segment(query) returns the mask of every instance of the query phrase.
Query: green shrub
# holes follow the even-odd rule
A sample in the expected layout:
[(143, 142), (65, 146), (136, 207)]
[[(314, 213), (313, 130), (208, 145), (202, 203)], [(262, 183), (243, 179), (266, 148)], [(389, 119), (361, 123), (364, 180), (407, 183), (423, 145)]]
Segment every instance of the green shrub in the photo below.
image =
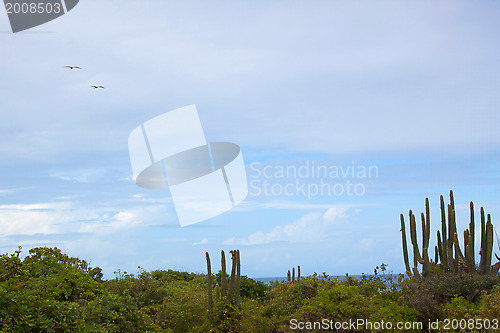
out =
[(459, 319), (482, 318), (481, 313), (479, 309), (479, 304), (472, 303), (467, 300), (462, 296), (457, 296), (445, 304), (439, 307), (441, 311), (441, 318)]
[(440, 317), (439, 306), (443, 305), (460, 296), (469, 303), (477, 303), (480, 299), (484, 292), (489, 292), (496, 284), (500, 283), (500, 277), (496, 275), (483, 275), (464, 273), (455, 274), (443, 273), (441, 274), (435, 274), (431, 275), (425, 279), (418, 279), (414, 278), (408, 281), (405, 286), (403, 303), (419, 311), (420, 315), (419, 319), (425, 322), (434, 321)]
[(266, 299), (266, 291), (268, 288), (263, 282), (254, 280), (245, 276), (241, 276), (241, 285), (240, 294), (242, 298), (262, 299)]
[(9, 256), (8, 254), (4, 254), (0, 255), (0, 282), (6, 281), (16, 276), (18, 273), (21, 266), (21, 259), (18, 258), (21, 252), (21, 247), (17, 247), (19, 249)]
[(105, 329), (106, 332), (135, 332), (158, 331), (150, 318), (136, 307), (135, 303), (130, 296), (120, 296), (110, 293), (106, 293), (101, 296), (88, 303), (83, 310), (86, 323), (94, 324), (97, 327)]
[(357, 319), (369, 317), (369, 299), (363, 296), (358, 286), (349, 286), (337, 282), (332, 283), (326, 283), (318, 289), (317, 295), (312, 298), (306, 300), (293, 317), (300, 321), (317, 321), (323, 318), (327, 318), (336, 321), (347, 321), (354, 318)]
[(265, 307), (263, 303), (257, 300), (248, 298), (242, 301), (241, 309), (242, 315), (240, 324), (243, 332), (267, 333), (271, 331), (273, 326), (271, 321), (268, 317), (264, 316)]
[(228, 303), (226, 296), (214, 300), (212, 308), (207, 314), (207, 319), (204, 324), (197, 328), (196, 332), (211, 333), (222, 333), (231, 332), (233, 333), (244, 332), (242, 324), (242, 319), (243, 313), (241, 308), (236, 307), (234, 303)]
[(480, 302), (480, 309), (482, 313), (486, 315), (490, 318), (496, 318), (500, 321), (500, 284), (497, 284), (491, 291), (489, 294), (485, 294), (482, 298)]
[[(215, 300), (211, 311), (207, 310), (206, 275), (169, 270), (141, 271), (136, 275), (118, 271), (115, 279), (102, 281), (100, 268), (92, 268), (83, 260), (70, 257), (55, 248), (34, 248), (25, 259), (20, 259), (20, 250), (0, 256), (0, 332), (198, 332), (267, 332), (271, 333), (292, 332), (290, 325), (292, 319), (304, 322), (318, 322), (324, 319), (340, 322), (356, 319), (366, 319), (373, 323), (388, 322), (423, 322), (425, 330), (429, 320), (449, 318), (459, 320), (489, 319), (500, 318), (500, 277), (492, 275), (462, 274), (434, 274), (423, 280), (380, 274), (356, 279), (348, 276), (343, 280), (315, 274), (294, 283), (272, 283), (268, 286), (244, 276), (241, 281), (241, 307), (228, 303), (225, 298)], [(380, 268), (385, 274), (385, 264)]]
[[(405, 323), (418, 321), (419, 312), (416, 310), (406, 305), (401, 304), (393, 299), (394, 294), (388, 295), (380, 294), (372, 297), (370, 307), (370, 315), (369, 320), (372, 322), (390, 322), (394, 324), (401, 322), (405, 322)], [(404, 330), (404, 332), (410, 332), (412, 331)]]
[(307, 300), (316, 296), (319, 285), (324, 282), (316, 276), (311, 276), (300, 280), (299, 282), (295, 283), (279, 282), (281, 283), (273, 282), (270, 287), (266, 292), (267, 299), (263, 315), (271, 319), (274, 325), (279, 326), (286, 325), (289, 319)]
[(3, 255), (0, 260), (8, 265), (2, 266), (0, 286), (0, 329), (11, 332), (47, 332), (84, 331), (89, 328), (82, 314), (84, 306), (103, 293), (103, 289), (100, 283), (87, 274), (88, 265), (84, 266), (82, 261), (63, 255), (58, 249), (40, 248), (34, 248), (22, 262), (18, 259), (20, 250), (11, 256)]
[(191, 284), (184, 281), (180, 281), (175, 283), (167, 283), (163, 284), (159, 287), (157, 293), (163, 295), (162, 303), (154, 303), (143, 308), (144, 313), (150, 316), (156, 325), (160, 328), (174, 332), (190, 332), (194, 327), (202, 325), (205, 322), (207, 313), (206, 304), (205, 286), (198, 284)]

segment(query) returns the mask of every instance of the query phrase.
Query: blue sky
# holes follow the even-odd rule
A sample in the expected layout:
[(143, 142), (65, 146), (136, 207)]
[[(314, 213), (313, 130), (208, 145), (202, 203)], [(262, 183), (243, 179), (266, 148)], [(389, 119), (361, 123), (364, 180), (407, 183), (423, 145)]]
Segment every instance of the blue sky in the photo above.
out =
[[(56, 21), (12, 35), (6, 13), (0, 10), (0, 106), (0, 252), (13, 252), (20, 244), (26, 251), (33, 246), (56, 246), (103, 269), (109, 279), (117, 269), (134, 273), (139, 265), (147, 270), (170, 268), (204, 273), (206, 250), (216, 259), (220, 250), (241, 249), (243, 274), (254, 277), (281, 276), (298, 264), (305, 275), (324, 271), (332, 275), (369, 273), (383, 261), (394, 272), (403, 271), (398, 214), (423, 210), (425, 197), (430, 198), (434, 231), (439, 221), (439, 195), (454, 191), (460, 230), (468, 223), (468, 204), (470, 200), (490, 213), (496, 227), (500, 210), (500, 88), (500, 24), (497, 18), (500, 4), (493, 2), (439, 1), (238, 1), (172, 1), (86, 0)], [(338, 168), (375, 166), (378, 171), (375, 177), (344, 177), (324, 179), (330, 185), (352, 182), (364, 189), (363, 195), (280, 195), (251, 192), (243, 204), (231, 211), (190, 227), (180, 228), (169, 191), (144, 190), (133, 183), (127, 144), (128, 134), (138, 125), (162, 113), (195, 103), (208, 141), (229, 141), (240, 145), (247, 168), (248, 181), (261, 188), (264, 180), (277, 187), (293, 184), (319, 184), (321, 178), (259, 177), (256, 169), (299, 168), (307, 163)], [(82, 70), (65, 70), (64, 65), (80, 65)], [(103, 84), (105, 90), (90, 89), (91, 84)]]

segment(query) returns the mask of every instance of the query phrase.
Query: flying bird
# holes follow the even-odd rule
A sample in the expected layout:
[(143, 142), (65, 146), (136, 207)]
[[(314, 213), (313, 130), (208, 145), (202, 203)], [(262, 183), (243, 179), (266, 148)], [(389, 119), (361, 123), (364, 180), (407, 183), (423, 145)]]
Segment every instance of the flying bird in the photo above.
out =
[(95, 89), (104, 89), (104, 86), (100, 85), (92, 85), (91, 87)]
[(77, 66), (72, 66), (68, 65), (64, 67), (67, 68), (68, 68), (72, 70), (75, 69), (81, 69), (81, 67)]

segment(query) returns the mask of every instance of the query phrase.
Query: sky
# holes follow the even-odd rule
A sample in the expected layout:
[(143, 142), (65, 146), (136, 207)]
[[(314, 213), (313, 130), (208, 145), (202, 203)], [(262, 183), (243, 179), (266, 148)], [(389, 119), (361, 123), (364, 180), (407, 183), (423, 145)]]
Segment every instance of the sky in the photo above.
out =
[[(85, 0), (63, 16), (37, 27), (13, 35), (6, 12), (0, 9), (0, 253), (11, 253), (22, 245), (24, 256), (32, 246), (53, 246), (102, 268), (106, 278), (113, 278), (116, 270), (135, 274), (138, 270), (172, 269), (205, 273), (205, 251), (211, 253), (213, 270), (219, 269), (220, 250), (241, 249), (242, 274), (252, 277), (286, 276), (286, 271), (300, 264), (303, 275), (325, 272), (330, 275), (372, 273), (374, 268), (384, 262), (393, 273), (404, 272), (399, 214), (424, 211), (427, 196), (431, 205), (432, 247), (440, 220), (439, 195), (449, 201), (449, 191), (454, 190), (459, 230), (467, 228), (469, 201), (491, 214), (494, 227), (500, 227), (500, 68), (499, 3), (494, 1), (243, 1)], [(169, 190), (146, 190), (134, 184), (127, 142), (131, 130), (157, 115), (195, 103), (207, 141), (225, 141), (239, 144), (246, 167), (249, 193), (244, 202), (229, 212), (181, 229)], [(68, 70), (65, 65), (78, 65), (82, 70)], [(328, 174), (313, 174), (313, 170), (328, 170)], [(103, 85), (105, 89), (91, 89), (93, 84)]]

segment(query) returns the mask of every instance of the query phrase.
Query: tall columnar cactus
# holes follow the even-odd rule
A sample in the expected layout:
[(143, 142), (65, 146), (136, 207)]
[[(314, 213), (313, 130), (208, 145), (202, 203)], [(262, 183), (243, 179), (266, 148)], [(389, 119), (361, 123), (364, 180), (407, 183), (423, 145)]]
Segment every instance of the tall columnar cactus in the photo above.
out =
[[(413, 260), (413, 272), (412, 270), (413, 275), (418, 276), (420, 275), (418, 271), (418, 263), (423, 264), (425, 269), (428, 265), (424, 265), (424, 260), (421, 255), (420, 252), (418, 245), (417, 239), (417, 235), (415, 217), (412, 211), (410, 209), (409, 213), (410, 223), (410, 234), (411, 240), (413, 247), (413, 251), (414, 255)], [(425, 238), (425, 229), (423, 233), (423, 234)], [(427, 271), (424, 273), (427, 274)]]
[(421, 213), (422, 235), (422, 248), (420, 251), (417, 241), (417, 235), (415, 217), (412, 211), (409, 211), (410, 231), (410, 237), (413, 248), (413, 268), (410, 267), (407, 244), (405, 223), (403, 214), (401, 214), (401, 229), (402, 235), (403, 255), (406, 269), (406, 273), (410, 276), (420, 276), (418, 268), (419, 264), (422, 265), (422, 274), (424, 277), (433, 272), (436, 265), (440, 267), (444, 272), (450, 271), (455, 273), (460, 271), (471, 272), (477, 272), (484, 274), (491, 272), (497, 272), (500, 267), (500, 262), (492, 266), (493, 234), (493, 227), (490, 214), (485, 218), (484, 210), (481, 206), (481, 246), (480, 250), (481, 260), (477, 269), (474, 252), (475, 244), (475, 232), (474, 205), (470, 201), (470, 219), (469, 228), (463, 232), (464, 237), (463, 242), (463, 252), (460, 246), (457, 230), (453, 192), (450, 190), (450, 203), (446, 207), (442, 196), (440, 197), (441, 219), (441, 231), (437, 230), (437, 245), (435, 248), (435, 262), (429, 259), (429, 255), (428, 250), (430, 238), (430, 210), (428, 197), (425, 202), (426, 207), (425, 214)]
[[(442, 195), (440, 197), (441, 220), (442, 228), (442, 234), (439, 234), (439, 230), (437, 231), (438, 237), (438, 243), (442, 267), (444, 271), (448, 271), (450, 266), (450, 260), (447, 234), (447, 224), (444, 199)], [(439, 245), (440, 239), (441, 241)]]
[(468, 253), (469, 259), (469, 264), (471, 268), (475, 268), (475, 256), (474, 252), (475, 246), (475, 224), (474, 209), (474, 205), (472, 201), (470, 203), (470, 213), (469, 234), (469, 239), (468, 243), (469, 249)]
[(491, 222), (491, 217), (489, 213), (487, 216), (486, 228), (485, 233), (486, 240), (484, 249), (481, 249), (482, 253), (485, 253), (485, 255), (484, 272), (489, 272), (491, 267), (492, 260), (493, 240), (493, 226)]
[(232, 301), (234, 297), (235, 293), (236, 277), (236, 251), (232, 250), (231, 252), (230, 250), (231, 256), (232, 267), (231, 270), (231, 274), (229, 282), (229, 286), (228, 297), (227, 296), (228, 303)]
[(485, 273), (489, 272), (491, 269), (492, 256), (493, 244), (493, 226), (491, 222), (491, 217), (488, 213), (487, 218), (485, 218), (485, 214), (483, 209), (481, 207), (481, 246), (480, 253), (481, 257), (479, 267), (480, 272)]
[(216, 300), (220, 299), (221, 295), (221, 287), (218, 285), (220, 284), (216, 284), (215, 289), (214, 287), (215, 291), (215, 298)]
[(406, 230), (404, 220), (404, 215), (402, 214), (400, 215), (401, 223), (402, 240), (403, 250), (403, 255), (406, 268), (406, 273), (410, 276), (412, 276), (412, 271), (410, 267), (407, 246)]
[(227, 295), (227, 282), (226, 269), (226, 265), (225, 254), (223, 250), (221, 252), (221, 296), (224, 297)]
[(206, 252), (207, 270), (207, 305), (209, 309), (211, 309), (213, 305), (212, 292), (212, 281), (211, 264), (209, 254), (210, 253)]
[[(496, 253), (495, 256), (498, 261), (495, 265), (493, 265), (491, 269), (492, 269), (492, 273), (498, 273), (500, 269), (500, 258)], [(500, 251), (500, 238), (498, 236), (495, 229), (496, 240), (497, 238), (497, 244)]]
[(299, 281), (301, 277), (300, 268), (300, 266), (298, 266), (297, 269), (297, 279), (295, 279), (295, 267), (292, 268), (292, 271), (288, 270), (287, 273), (287, 282), (290, 283), (294, 283)]
[(455, 236), (457, 233), (456, 221), (455, 217), (454, 198), (452, 192), (450, 192), (450, 203), (448, 206), (448, 217), (449, 225), (448, 232), (449, 230), (448, 247), (448, 253), (449, 263), (451, 263), (452, 270), (456, 273), (459, 271), (459, 261), (460, 259), (458, 255), (459, 253), (458, 243), (455, 242)]
[(236, 249), (236, 279), (235, 304), (238, 308), (240, 304), (241, 280), (241, 274), (240, 255), (240, 251)]
[[(497, 238), (497, 244), (500, 251), (500, 239), (497, 233), (496, 234), (496, 230), (495, 229), (496, 240)], [(500, 263), (500, 258), (496, 253), (495, 256)]]
[(454, 237), (453, 239), (455, 251), (454, 267), (454, 271), (457, 272), (461, 269), (467, 271), (468, 269), (466, 268), (464, 269), (465, 260), (459, 245), (459, 242), (457, 233), (454, 233)]
[[(240, 305), (241, 272), (240, 257), (239, 249), (230, 251), (232, 258), (231, 274), (229, 278), (229, 284), (227, 280), (225, 256), (224, 251), (221, 251), (221, 287), (217, 284), (215, 287), (215, 300), (226, 299), (228, 303), (234, 302), (236, 306)], [(212, 280), (210, 259), (207, 251), (206, 255), (207, 263), (207, 300), (208, 308), (211, 309), (213, 304), (212, 291)]]
[(464, 239), (465, 259), (465, 263), (468, 271), (469, 270), (474, 269), (475, 266), (474, 261), (474, 249), (472, 245), (473, 240), (469, 230), (467, 229), (465, 230), (464, 231)]
[(423, 275), (426, 276), (431, 273), (431, 267), (428, 250), (430, 237), (430, 216), (429, 201), (426, 197), (426, 214), (422, 213), (421, 216), (422, 229), (423, 247)]

